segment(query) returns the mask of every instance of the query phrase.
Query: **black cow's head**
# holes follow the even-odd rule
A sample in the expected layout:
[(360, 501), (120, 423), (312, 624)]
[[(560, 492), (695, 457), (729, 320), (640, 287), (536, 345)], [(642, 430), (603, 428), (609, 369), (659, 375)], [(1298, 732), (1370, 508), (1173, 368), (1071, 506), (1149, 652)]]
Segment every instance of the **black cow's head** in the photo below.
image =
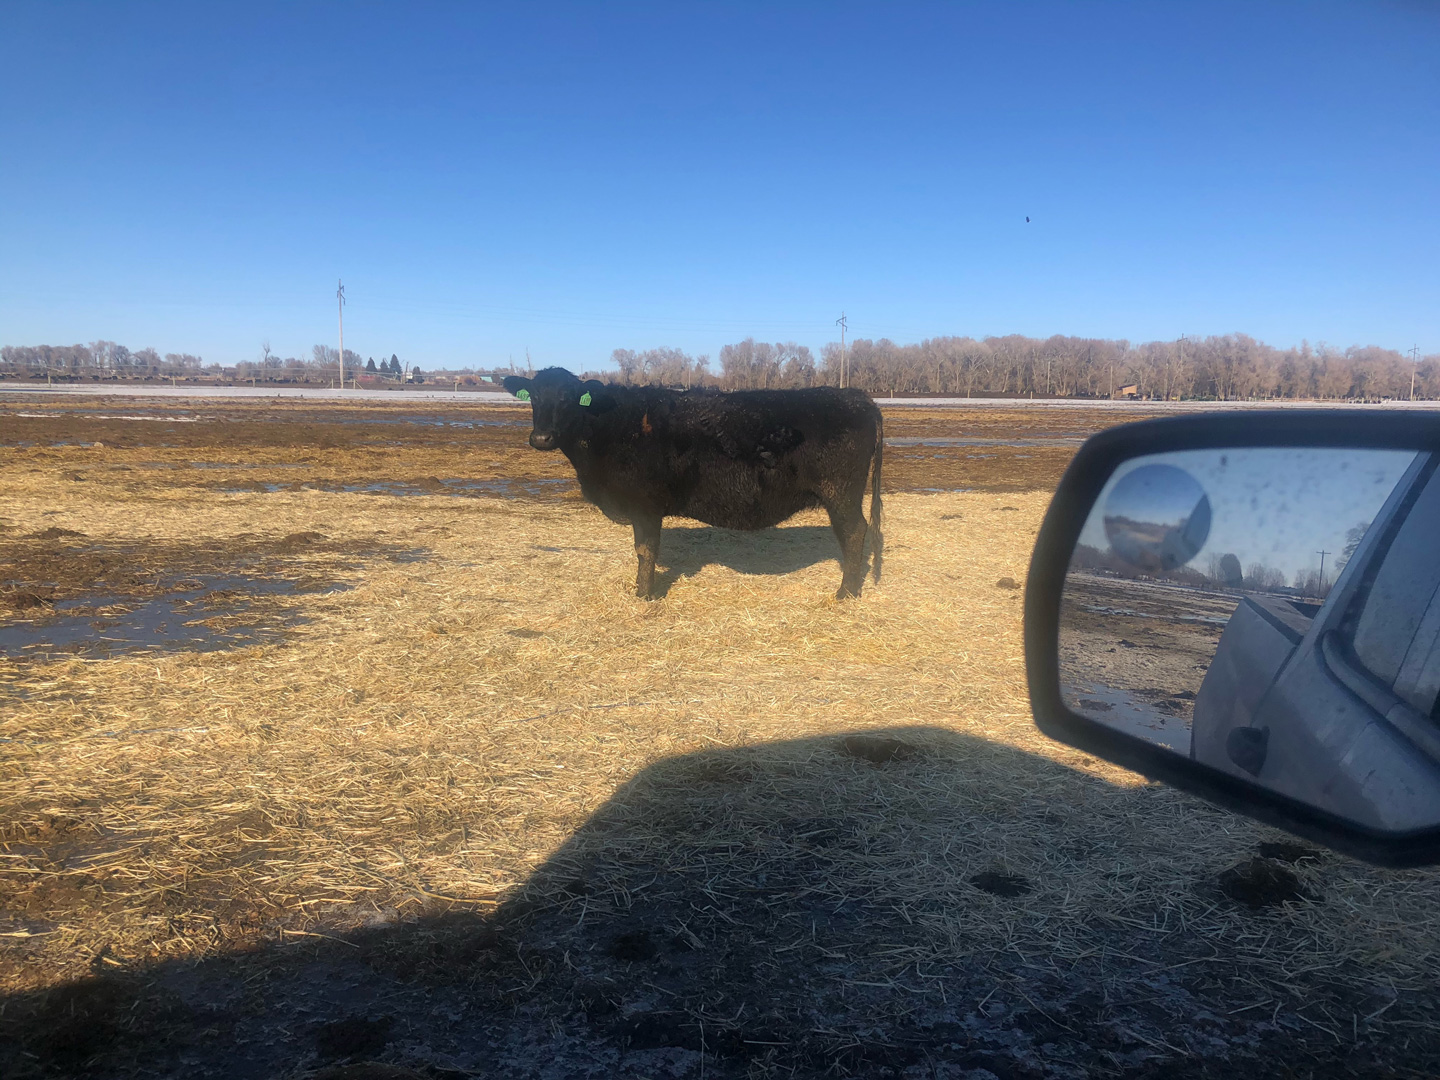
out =
[(548, 451), (559, 448), (562, 444), (584, 437), (595, 415), (613, 406), (607, 386), (595, 380), (581, 381), (567, 370), (559, 368), (548, 368), (537, 373), (533, 379), (508, 375), (503, 381), (504, 388), (517, 398), (531, 402), (533, 429), (529, 438), (530, 445), (537, 450)]

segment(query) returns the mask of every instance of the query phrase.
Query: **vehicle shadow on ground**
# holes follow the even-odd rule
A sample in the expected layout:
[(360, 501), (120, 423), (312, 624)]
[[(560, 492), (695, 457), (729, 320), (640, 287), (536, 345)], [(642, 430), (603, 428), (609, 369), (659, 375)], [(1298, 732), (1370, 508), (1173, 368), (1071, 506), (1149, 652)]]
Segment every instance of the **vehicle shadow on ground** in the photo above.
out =
[[(1421, 1075), (1440, 1061), (1434, 1030), (1412, 1016), (1405, 1046), (1379, 1033), (1340, 1045), (1311, 1028), (1274, 1022), (1280, 1008), (1232, 1012), (1255, 996), (1213, 939), (1185, 932), (1147, 942), (1139, 958), (1132, 927), (1066, 915), (1070, 880), (1148, 852), (1157, 874), (1165, 872), (1148, 841), (1117, 838), (1116, 820), (1162, 789), (1122, 787), (1015, 748), (940, 729), (907, 728), (713, 750), (660, 760), (620, 788), (512, 897), (484, 912), (419, 891), (359, 929), (272, 927), (269, 941), (202, 961), (115, 969), (99, 956), (93, 979), (0, 999), (0, 1072), (7, 1076), (344, 1077), (734, 1077), (755, 1076), (1036, 1077), (1122, 1074), (1173, 1077), (1318, 1075), (1330, 1068), (1404, 1067)], [(1294, 975), (1295, 992), (1309, 1002), (1335, 1000), (1335, 986)], [(1197, 805), (1192, 829), (1214, 832), (1225, 814)], [(1046, 954), (1050, 943), (1078, 935), (1086, 948)], [(1266, 912), (1267, 932), (1305, 934)]]
[(717, 565), (748, 575), (784, 575), (822, 563), (832, 563), (839, 573), (839, 544), (830, 526), (806, 526), (781, 527), (750, 532), (707, 526), (668, 526), (663, 529), (656, 585), (657, 594), (663, 596), (678, 579), (695, 576), (708, 566)]

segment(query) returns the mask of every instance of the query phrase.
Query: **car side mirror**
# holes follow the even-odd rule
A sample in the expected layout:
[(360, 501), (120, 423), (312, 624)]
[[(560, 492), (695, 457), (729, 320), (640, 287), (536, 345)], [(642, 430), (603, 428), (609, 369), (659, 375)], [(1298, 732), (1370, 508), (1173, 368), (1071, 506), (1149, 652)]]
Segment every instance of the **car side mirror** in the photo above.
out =
[(1082, 447), (1059, 485), (1038, 538), (1027, 586), (1025, 639), (1029, 687), (1037, 725), (1049, 736), (1242, 813), (1383, 866), (1440, 863), (1440, 456), (1440, 416), (1399, 409), (1383, 413), (1337, 410), (1214, 413), (1127, 425), (1098, 434)]

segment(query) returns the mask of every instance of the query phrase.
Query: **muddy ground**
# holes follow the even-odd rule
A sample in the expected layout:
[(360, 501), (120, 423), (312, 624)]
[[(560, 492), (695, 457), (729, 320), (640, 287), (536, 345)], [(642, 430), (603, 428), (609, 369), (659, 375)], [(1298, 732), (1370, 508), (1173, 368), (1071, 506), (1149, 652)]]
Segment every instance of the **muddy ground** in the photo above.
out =
[[(353, 408), (289, 402), (214, 402), (202, 406), (116, 402), (112, 405), (0, 400), (0, 443), (16, 466), (70, 464), (62, 475), (69, 482), (120, 485), (140, 496), (171, 485), (224, 491), (331, 490), (394, 494), (521, 495), (558, 498), (574, 491), (573, 476), (561, 454), (537, 454), (525, 444), (530, 408), (460, 403), (443, 409), (418, 403)], [(886, 416), (886, 491), (1026, 491), (1051, 487), (1083, 438), (1120, 420), (1149, 416), (1140, 406), (1118, 418), (1113, 410), (893, 409)], [(97, 447), (103, 454), (76, 454)]]
[(1145, 580), (1133, 580), (1080, 570), (1069, 575), (1062, 598), (1059, 643), (1062, 685), (1067, 703), (1082, 714), (1187, 753), (1195, 699), (1216, 652), (1220, 637), (1239, 600), (1235, 594)]
[[(1049, 492), (1082, 437), (1118, 416), (1089, 410), (892, 410), (886, 414), (887, 574), (857, 602), (835, 603), (835, 544), (821, 515), (756, 535), (673, 522), (662, 541), (663, 602), (635, 601), (629, 534), (579, 502), (562, 458), (529, 450), (525, 410), (460, 403), (452, 408), (10, 402), (0, 401), (0, 1075), (22, 1077), (891, 1077), (935, 1078), (1436, 1076), (1440, 1071), (1435, 982), (1440, 874), (1378, 870), (1302, 844), (1050, 742), (1033, 731), (1024, 688), (1019, 588)], [(1154, 670), (1155, 657), (1205, 651), (1210, 624), (1157, 622), (1134, 596), (1093, 594), (1071, 630), (1114, 678), (1183, 704), (1199, 669)]]

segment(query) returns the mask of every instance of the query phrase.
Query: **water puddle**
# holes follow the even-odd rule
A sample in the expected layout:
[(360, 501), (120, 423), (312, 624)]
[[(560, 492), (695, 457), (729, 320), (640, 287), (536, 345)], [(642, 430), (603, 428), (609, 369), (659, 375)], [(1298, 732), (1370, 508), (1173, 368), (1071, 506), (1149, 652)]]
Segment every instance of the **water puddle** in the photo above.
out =
[(190, 468), (205, 470), (280, 469), (305, 469), (313, 467), (305, 464), (291, 463), (244, 463), (191, 461), (187, 463)]
[(554, 494), (565, 485), (574, 485), (574, 481), (567, 479), (533, 479), (519, 480), (504, 478), (477, 480), (458, 478), (430, 479), (412, 482), (396, 481), (378, 481), (361, 485), (316, 485), (326, 490), (396, 495), (444, 495), (453, 496), (494, 495), (513, 498), (522, 495)]
[(280, 491), (310, 489), (332, 492), (389, 495), (394, 496), (496, 497), (509, 498), (556, 496), (577, 486), (574, 480), (559, 478), (523, 479), (502, 478), (482, 480), (455, 478), (428, 478), (420, 481), (373, 481), (368, 483), (344, 484), (323, 481), (282, 483), (254, 482), (220, 488), (223, 493), (272, 493)]
[(68, 415), (83, 415), (90, 419), (124, 421), (159, 422), (190, 423), (213, 418), (164, 414), (110, 414), (90, 409), (71, 409), (43, 413), (19, 412), (12, 414), (18, 417), (46, 419)]
[(432, 416), (364, 417), (342, 416), (325, 416), (325, 422), (346, 425), (357, 424), (372, 425), (407, 425), (442, 428), (471, 429), (486, 427), (531, 427), (531, 421), (511, 418), (478, 418), (454, 419)]
[(1171, 623), (1192, 623), (1214, 625), (1222, 628), (1228, 625), (1230, 616), (1215, 617), (1209, 616), (1180, 614), (1170, 611), (1164, 613), (1140, 611), (1135, 609), (1098, 605), (1089, 605), (1066, 599), (1067, 603), (1080, 610), (1097, 614), (1164, 621)]
[[(1183, 755), (1189, 756), (1191, 741), (1191, 721), (1189, 715), (1176, 715), (1162, 712), (1153, 704), (1132, 696), (1129, 692), (1097, 683), (1083, 685), (1066, 684), (1063, 688), (1063, 697), (1067, 705), (1075, 711), (1117, 731), (1140, 737)], [(1189, 712), (1189, 705), (1174, 698), (1170, 706), (1178, 711)]]
[(1058, 436), (1054, 437), (1010, 438), (917, 437), (886, 437), (885, 444), (891, 447), (1077, 447), (1086, 440), (1082, 436)]
[(158, 415), (130, 415), (96, 414), (91, 418), (102, 420), (155, 422), (178, 423), (189, 423), (198, 422), (203, 418), (190, 416)]
[(44, 617), (0, 625), (0, 654), (8, 658), (45, 658), (56, 654), (101, 656), (140, 651), (215, 651), (259, 644), (277, 639), (285, 629), (306, 621), (295, 611), (255, 610), (256, 598), (342, 591), (350, 586), (334, 583), (306, 586), (293, 580), (232, 575), (205, 575), (176, 580), (174, 590), (148, 600), (99, 597), (62, 601), (45, 611)]

